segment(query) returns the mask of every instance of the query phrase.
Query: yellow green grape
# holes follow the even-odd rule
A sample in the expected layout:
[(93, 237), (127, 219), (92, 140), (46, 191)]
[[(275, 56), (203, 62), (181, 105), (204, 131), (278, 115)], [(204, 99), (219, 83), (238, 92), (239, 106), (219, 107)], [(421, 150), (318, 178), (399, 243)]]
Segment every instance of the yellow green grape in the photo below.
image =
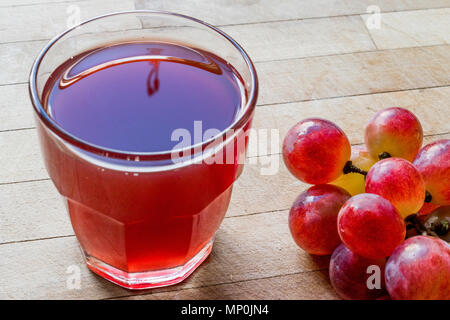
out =
[[(349, 173), (347, 174), (343, 174), (337, 179), (330, 184), (332, 184), (343, 188), (349, 192), (353, 196), (365, 192), (365, 181), (364, 176), (358, 173)], [(367, 171), (376, 163), (376, 160), (372, 158), (364, 146), (351, 146), (351, 160), (354, 165), (362, 170)]]

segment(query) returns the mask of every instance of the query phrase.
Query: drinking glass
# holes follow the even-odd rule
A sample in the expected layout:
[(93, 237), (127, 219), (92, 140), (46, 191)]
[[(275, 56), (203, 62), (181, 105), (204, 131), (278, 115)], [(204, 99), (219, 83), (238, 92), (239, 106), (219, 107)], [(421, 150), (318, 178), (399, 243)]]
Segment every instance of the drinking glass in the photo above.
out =
[[(49, 42), (38, 56), (32, 68), (29, 81), (29, 91), (34, 110), (39, 139), (46, 168), (54, 184), (66, 204), (72, 225), (89, 269), (114, 283), (130, 289), (141, 289), (171, 285), (179, 282), (187, 277), (201, 264), (211, 251), (215, 234), (224, 217), (229, 204), (234, 181), (238, 178), (243, 168), (249, 132), (257, 98), (258, 86), (256, 71), (246, 52), (230, 37), (218, 29), (197, 19), (173, 13), (154, 11), (134, 11), (109, 14), (95, 18), (69, 29)], [(130, 41), (167, 42), (207, 51), (227, 61), (240, 76), (242, 88), (242, 103), (237, 115), (229, 127), (209, 139), (195, 142), (183, 148), (158, 152), (130, 152), (103, 147), (84, 140), (70, 133), (50, 116), (43, 102), (43, 92), (52, 73), (65, 62), (80, 54), (93, 49)], [(220, 158), (224, 161), (214, 161)]]

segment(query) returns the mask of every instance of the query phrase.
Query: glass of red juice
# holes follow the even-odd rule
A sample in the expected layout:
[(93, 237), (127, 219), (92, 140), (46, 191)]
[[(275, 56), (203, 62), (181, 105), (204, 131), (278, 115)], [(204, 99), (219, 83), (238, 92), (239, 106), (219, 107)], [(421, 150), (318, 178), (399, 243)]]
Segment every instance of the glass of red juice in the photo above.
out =
[(242, 172), (250, 128), (258, 92), (256, 71), (248, 55), (232, 38), (216, 28), (194, 18), (167, 12), (136, 11), (116, 13), (95, 18), (70, 29), (53, 39), (40, 53), (31, 71), (29, 89), (34, 108), (38, 134), (47, 171), (66, 204), (73, 228), (90, 270), (115, 283), (129, 289), (144, 289), (175, 284), (186, 278), (201, 264), (211, 251), (214, 237), (228, 208), (234, 182)]

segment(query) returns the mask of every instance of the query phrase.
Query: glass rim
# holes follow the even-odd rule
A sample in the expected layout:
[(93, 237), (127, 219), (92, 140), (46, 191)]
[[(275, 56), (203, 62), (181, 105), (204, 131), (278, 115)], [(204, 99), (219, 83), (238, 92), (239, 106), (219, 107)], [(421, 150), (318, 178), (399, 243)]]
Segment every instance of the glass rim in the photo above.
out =
[[(199, 149), (203, 151), (206, 147), (215, 141), (220, 138), (226, 142), (229, 131), (233, 132), (243, 126), (247, 121), (255, 108), (258, 94), (258, 77), (253, 63), (244, 49), (231, 37), (216, 27), (201, 20), (185, 15), (167, 11), (153, 10), (131, 10), (108, 13), (86, 20), (72, 27), (67, 29), (49, 41), (40, 52), (34, 62), (29, 76), (28, 87), (31, 100), (34, 110), (44, 124), (46, 128), (48, 128), (60, 138), (72, 145), (89, 152), (99, 155), (119, 159), (130, 160), (130, 157), (138, 157), (140, 161), (163, 160), (170, 158), (175, 153), (184, 153), (188, 151), (190, 155), (195, 155)], [(67, 131), (48, 115), (43, 106), (39, 97), (37, 86), (37, 77), (40, 65), (42, 61), (50, 49), (63, 37), (78, 28), (91, 22), (114, 16), (126, 15), (129, 14), (157, 14), (165, 16), (174, 16), (179, 18), (186, 19), (203, 26), (213, 31), (227, 40), (236, 48), (245, 62), (251, 76), (252, 89), (249, 93), (241, 113), (229, 126), (213, 137), (199, 143), (195, 143), (183, 148), (169, 150), (146, 152), (126, 151), (109, 148), (94, 144), (80, 138), (72, 134)]]

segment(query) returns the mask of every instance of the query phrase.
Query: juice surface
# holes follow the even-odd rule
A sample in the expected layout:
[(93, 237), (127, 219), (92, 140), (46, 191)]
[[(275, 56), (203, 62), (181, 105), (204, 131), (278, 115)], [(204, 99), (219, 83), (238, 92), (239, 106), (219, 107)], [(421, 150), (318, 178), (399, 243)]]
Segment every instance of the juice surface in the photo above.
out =
[(241, 90), (237, 75), (226, 61), (210, 53), (168, 43), (136, 43), (119, 44), (94, 50), (78, 56), (62, 65), (53, 75), (44, 92), (45, 105), (50, 116), (68, 132), (83, 140), (99, 146), (122, 151), (146, 152), (171, 150), (178, 142), (177, 138), (172, 139), (172, 133), (179, 128), (187, 129), (193, 138), (194, 121), (202, 121), (202, 131), (209, 129), (224, 130), (232, 123), (241, 106)]

